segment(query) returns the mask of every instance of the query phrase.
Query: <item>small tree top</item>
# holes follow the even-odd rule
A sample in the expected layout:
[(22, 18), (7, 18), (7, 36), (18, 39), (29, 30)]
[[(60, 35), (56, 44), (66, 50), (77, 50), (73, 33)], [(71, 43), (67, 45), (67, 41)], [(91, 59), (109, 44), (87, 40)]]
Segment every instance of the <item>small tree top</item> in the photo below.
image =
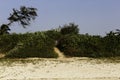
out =
[(20, 23), (25, 29), (25, 26), (30, 24), (30, 21), (35, 19), (37, 15), (36, 11), (38, 10), (35, 8), (29, 7), (21, 6), (20, 9), (21, 10), (13, 9), (13, 13), (9, 15), (11, 16), (7, 19), (10, 21), (9, 25), (14, 22), (20, 22)]

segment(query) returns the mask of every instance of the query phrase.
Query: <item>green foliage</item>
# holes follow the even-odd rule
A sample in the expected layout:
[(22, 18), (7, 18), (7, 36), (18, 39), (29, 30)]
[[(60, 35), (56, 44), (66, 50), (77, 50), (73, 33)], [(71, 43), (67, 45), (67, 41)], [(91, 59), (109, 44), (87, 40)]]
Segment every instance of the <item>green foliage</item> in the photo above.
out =
[(60, 50), (64, 52), (65, 55), (70, 56), (74, 56), (79, 57), (77, 56), (84, 57), (116, 57), (120, 56), (120, 32), (118, 29), (116, 32), (110, 31), (109, 34), (108, 32), (106, 36), (102, 37), (95, 35), (97, 36), (93, 36), (86, 34), (87, 35), (76, 34), (78, 35), (74, 34), (71, 34), (63, 36), (59, 41), (58, 45), (57, 46)]
[(55, 40), (58, 40), (61, 36), (62, 38), (62, 36), (60, 32), (56, 30), (49, 30), (44, 33), (52, 39)]
[(20, 10), (17, 10), (13, 8), (13, 13), (9, 15), (11, 16), (7, 19), (11, 22), (8, 24), (10, 24), (14, 22), (20, 22), (23, 27), (26, 27), (24, 26), (29, 25), (31, 20), (34, 20), (37, 15), (36, 9), (37, 10), (36, 8), (28, 7), (22, 6), (21, 5)]
[(17, 44), (19, 40), (18, 35), (16, 34), (13, 34), (9, 35), (0, 35), (0, 53), (6, 53), (10, 50), (14, 48)]
[(53, 49), (43, 47), (45, 48), (43, 48), (29, 47), (24, 47), (20, 48), (15, 48), (7, 53), (6, 57), (9, 58), (25, 58), (34, 57), (47, 58), (57, 58), (58, 56), (53, 50)]
[(81, 35), (77, 34), (79, 35), (67, 35), (65, 36), (60, 40), (58, 45), (56, 46), (62, 51), (63, 51), (66, 56), (71, 56), (80, 57), (78, 56), (85, 57), (98, 57), (100, 49), (97, 42), (99, 42), (100, 38), (100, 37), (95, 36)]
[(36, 13), (37, 9), (35, 8), (22, 6), (21, 5), (20, 10), (17, 10), (13, 8), (13, 13), (9, 15), (11, 16), (8, 18), (9, 22), (8, 24), (2, 24), (0, 27), (0, 35), (7, 34), (9, 34), (10, 28), (9, 28), (12, 23), (15, 22), (19, 22), (24, 28), (31, 23), (30, 22), (30, 21), (35, 19), (37, 15), (37, 11)]
[(55, 47), (55, 41), (47, 35), (46, 36), (45, 32), (36, 32), (34, 33), (18, 34), (5, 35), (1, 35), (0, 38), (1, 39), (0, 42), (0, 52), (2, 53), (6, 53), (6, 57), (13, 58), (21, 58), (34, 57), (49, 58), (55, 58), (59, 56), (54, 52), (53, 48)]
[[(13, 33), (13, 34), (0, 35), (0, 53), (5, 53), (6, 55), (6, 57), (13, 58), (24, 58), (33, 57), (50, 58), (55, 58), (59, 56), (54, 52), (53, 48), (56, 46), (55, 42), (57, 41), (57, 46), (66, 56), (75, 57), (97, 57), (95, 58), (104, 57), (116, 57), (120, 56), (120, 32), (119, 30), (115, 31), (116, 32), (110, 31), (110, 32), (105, 35), (107, 36), (102, 37), (98, 35), (94, 35), (94, 36), (87, 34), (83, 35), (85, 34), (71, 33), (67, 33), (72, 29), (64, 29), (69, 31), (65, 34), (66, 35), (61, 34), (61, 31), (55, 30), (50, 30), (41, 32), (29, 33), (21, 34), (17, 34)], [(74, 33), (74, 30), (73, 31)]]
[(111, 31), (108, 33), (107, 34), (104, 38), (103, 36), (103, 42), (102, 40), (103, 43), (103, 47), (105, 53), (106, 51), (105, 55), (106, 54), (105, 56), (112, 56), (113, 57), (120, 56), (120, 36), (118, 31), (115, 32)]
[(8, 25), (4, 24), (2, 24), (0, 28), (0, 35), (7, 34), (9, 34), (9, 32), (7, 32), (11, 30), (10, 29)]
[(78, 34), (79, 32), (79, 30), (78, 25), (73, 24), (75, 23), (70, 23), (69, 25), (65, 25), (62, 27), (60, 32), (62, 32), (60, 33), (64, 35), (69, 34)]

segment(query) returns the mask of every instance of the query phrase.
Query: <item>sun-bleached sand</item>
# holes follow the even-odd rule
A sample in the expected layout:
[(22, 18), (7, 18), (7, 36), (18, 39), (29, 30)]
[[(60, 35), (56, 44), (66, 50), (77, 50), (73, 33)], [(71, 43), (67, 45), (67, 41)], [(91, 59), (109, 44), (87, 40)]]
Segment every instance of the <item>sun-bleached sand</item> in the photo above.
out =
[(0, 60), (0, 80), (14, 79), (17, 80), (74, 80), (72, 79), (77, 80), (119, 80), (120, 78), (120, 62), (118, 61), (116, 62), (108, 60), (95, 59), (85, 58), (66, 58), (56, 59), (34, 58), (35, 59), (31, 58), (32, 59), (28, 58), (30, 59), (14, 59)]

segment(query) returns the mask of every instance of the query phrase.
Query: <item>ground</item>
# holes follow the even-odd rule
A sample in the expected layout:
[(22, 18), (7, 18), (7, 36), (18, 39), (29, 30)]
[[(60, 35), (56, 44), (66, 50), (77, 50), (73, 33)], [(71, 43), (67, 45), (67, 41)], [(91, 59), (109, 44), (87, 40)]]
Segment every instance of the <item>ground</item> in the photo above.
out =
[(120, 60), (114, 59), (99, 59), (87, 58), (81, 57), (83, 58), (59, 58), (57, 59), (53, 58), (49, 59), (43, 58), (37, 58), (19, 59), (0, 59), (0, 80), (7, 80), (9, 79), (14, 80), (12, 79), (19, 80), (74, 80), (72, 79), (77, 80), (119, 80), (120, 78)]

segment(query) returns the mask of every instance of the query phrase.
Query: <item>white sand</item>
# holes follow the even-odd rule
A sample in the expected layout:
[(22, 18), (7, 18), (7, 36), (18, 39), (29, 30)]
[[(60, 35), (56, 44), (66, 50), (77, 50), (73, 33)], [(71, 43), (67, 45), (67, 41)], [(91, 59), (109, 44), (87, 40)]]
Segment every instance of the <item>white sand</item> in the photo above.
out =
[[(80, 80), (81, 77), (81, 80), (87, 80), (89, 78), (91, 80), (110, 80), (119, 80), (120, 76), (120, 62), (113, 62), (115, 63), (108, 61), (98, 60), (83, 58), (77, 58), (59, 59), (39, 59), (35, 58), (37, 59), (27, 59), (20, 61), (22, 60), (15, 60), (15, 62), (11, 61), (10, 59), (9, 63), (7, 59), (7, 61), (0, 61), (0, 80), (15, 79), (20, 80), (18, 79), (25, 80), (40, 80), (40, 78), (42, 78), (44, 79), (41, 80), (48, 80), (44, 78), (51, 78), (58, 78), (54, 80), (60, 80), (59, 77), (60, 78), (64, 78), (67, 80), (73, 80), (74, 77), (74, 80)], [(64, 80), (64, 79), (60, 79), (62, 80)], [(70, 79), (67, 79), (68, 78)]]

